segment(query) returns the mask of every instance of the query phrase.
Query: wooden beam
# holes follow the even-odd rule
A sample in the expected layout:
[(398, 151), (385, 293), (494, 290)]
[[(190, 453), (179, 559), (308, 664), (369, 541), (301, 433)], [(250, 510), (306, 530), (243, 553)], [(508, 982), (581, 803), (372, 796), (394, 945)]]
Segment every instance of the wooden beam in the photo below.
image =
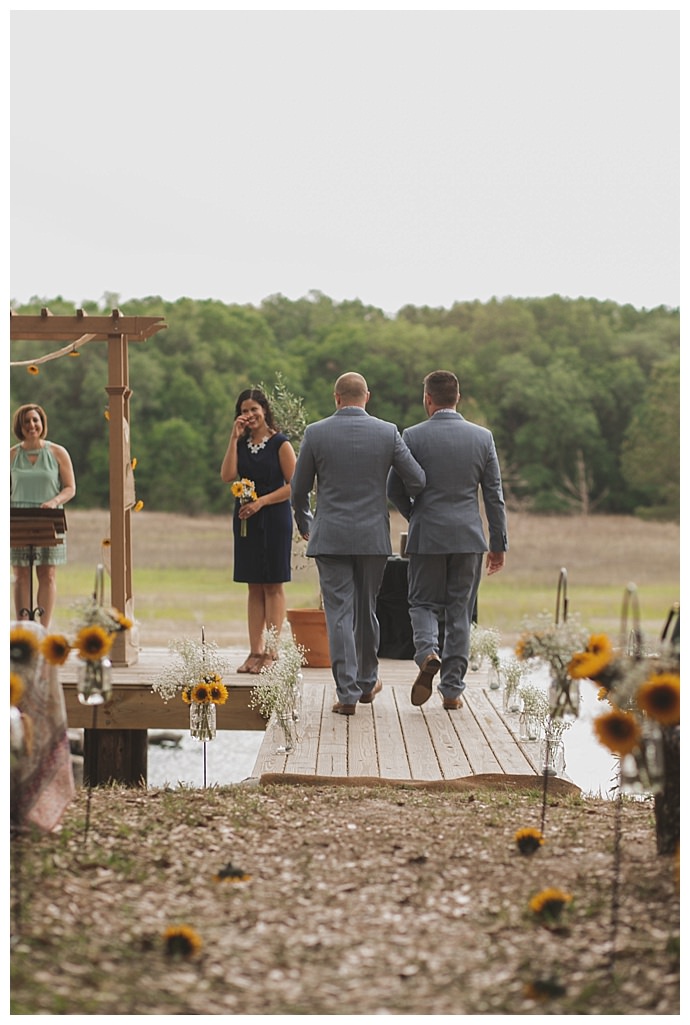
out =
[(72, 341), (80, 338), (84, 333), (85, 326), (96, 340), (107, 340), (110, 335), (126, 335), (130, 341), (141, 341), (168, 327), (165, 320), (159, 317), (124, 316), (120, 314), (107, 316), (100, 315), (91, 317), (83, 315), (55, 316), (46, 311), (45, 315), (28, 315), (10, 314), (10, 340), (33, 340), (51, 343), (58, 341)]
[[(69, 728), (102, 730), (189, 729), (189, 708), (180, 697), (165, 703), (158, 694), (153, 692), (149, 683), (127, 683), (114, 686), (111, 700), (102, 706), (89, 706), (79, 703), (76, 682), (62, 682), (62, 689), (64, 694)], [(248, 707), (254, 686), (247, 684), (234, 684), (228, 687), (228, 699), (225, 704), (217, 707), (217, 729), (251, 731), (265, 731), (266, 721), (255, 709)]]

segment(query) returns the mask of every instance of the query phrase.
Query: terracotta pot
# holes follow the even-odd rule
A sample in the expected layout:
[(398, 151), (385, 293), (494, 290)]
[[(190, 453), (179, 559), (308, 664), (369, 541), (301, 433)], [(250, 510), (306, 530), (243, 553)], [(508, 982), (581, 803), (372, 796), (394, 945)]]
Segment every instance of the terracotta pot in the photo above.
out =
[(325, 614), (322, 609), (305, 608), (288, 610), (287, 617), (295, 642), (306, 649), (306, 666), (311, 667), (327, 667), (331, 665)]

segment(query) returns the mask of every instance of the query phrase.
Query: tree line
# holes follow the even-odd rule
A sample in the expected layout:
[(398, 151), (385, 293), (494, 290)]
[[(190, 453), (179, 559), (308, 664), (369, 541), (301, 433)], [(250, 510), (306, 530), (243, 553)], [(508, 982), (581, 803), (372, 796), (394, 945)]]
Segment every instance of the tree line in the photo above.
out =
[[(587, 298), (510, 298), (456, 303), (449, 308), (404, 306), (394, 316), (357, 300), (336, 302), (318, 291), (296, 300), (273, 294), (257, 306), (180, 298), (172, 302), (154, 296), (120, 303), (119, 296), (106, 294), (99, 302), (80, 302), (87, 315), (108, 314), (116, 306), (124, 315), (164, 317), (168, 327), (142, 343), (129, 345), (131, 454), (136, 461), (136, 493), (148, 509), (191, 514), (230, 512), (232, 499), (219, 474), (239, 392), (246, 387), (279, 383), (302, 400), (309, 422), (333, 412), (333, 383), (340, 373), (355, 369), (365, 375), (372, 393), (368, 411), (403, 428), (424, 419), (421, 381), (431, 369), (453, 369), (461, 383), (463, 416), (492, 429), (502, 467), (508, 506), (541, 513), (614, 513), (678, 520), (680, 511), (679, 431), (680, 359), (680, 310), (661, 306), (650, 310)], [(80, 508), (107, 508), (109, 501), (106, 345), (96, 342), (81, 347), (79, 359), (65, 357), (42, 364), (38, 374), (28, 374), (25, 366), (10, 368), (11, 407), (35, 401), (47, 410), (51, 438), (69, 448), (75, 467)], [(58, 296), (12, 307), (20, 314), (36, 314), (45, 306), (55, 315), (73, 315), (75, 306)], [(12, 342), (11, 360), (27, 360), (43, 355), (32, 341)]]

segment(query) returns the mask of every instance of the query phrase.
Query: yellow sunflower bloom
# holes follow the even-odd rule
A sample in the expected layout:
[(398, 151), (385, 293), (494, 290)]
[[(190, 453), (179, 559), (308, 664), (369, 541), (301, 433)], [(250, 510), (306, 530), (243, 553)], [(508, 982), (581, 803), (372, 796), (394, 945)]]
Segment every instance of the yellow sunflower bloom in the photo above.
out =
[(100, 626), (94, 625), (81, 628), (76, 637), (75, 644), (80, 658), (87, 661), (98, 661), (108, 655), (112, 647), (113, 637)]
[(44, 638), (41, 645), (41, 652), (48, 663), (52, 665), (64, 665), (69, 655), (71, 647), (67, 638), (63, 635), (53, 634)]
[(631, 753), (639, 744), (641, 737), (640, 725), (632, 714), (613, 708), (611, 711), (595, 719), (593, 723), (594, 732), (600, 742), (614, 753), (621, 756)]
[(163, 935), (165, 952), (168, 956), (190, 958), (199, 952), (202, 946), (201, 939), (194, 929), (185, 925), (167, 927)]
[(520, 853), (526, 855), (531, 855), (543, 845), (544, 841), (543, 836), (540, 830), (533, 828), (524, 828), (517, 831), (514, 838)]
[(38, 653), (39, 647), (39, 641), (36, 635), (31, 631), (22, 627), (16, 627), (10, 631), (10, 656), (11, 662), (18, 666), (25, 665), (30, 665), (34, 660)]
[(672, 726), (680, 723), (680, 675), (673, 673), (660, 673), (645, 681), (638, 689), (636, 699), (638, 707), (651, 718), (665, 726)]
[(557, 920), (566, 906), (572, 902), (573, 896), (556, 888), (547, 888), (534, 896), (529, 903), (530, 909), (539, 917), (552, 921)]
[(210, 703), (210, 690), (209, 685), (204, 682), (202, 682), (195, 685), (192, 690), (191, 697), (192, 701), (199, 704), (206, 704)]
[(20, 674), (10, 671), (10, 707), (16, 707), (21, 700), (24, 690), (24, 684)]
[(227, 701), (228, 695), (227, 687), (223, 684), (220, 678), (216, 674), (212, 679), (208, 680), (209, 694), (211, 703), (219, 705), (223, 704)]

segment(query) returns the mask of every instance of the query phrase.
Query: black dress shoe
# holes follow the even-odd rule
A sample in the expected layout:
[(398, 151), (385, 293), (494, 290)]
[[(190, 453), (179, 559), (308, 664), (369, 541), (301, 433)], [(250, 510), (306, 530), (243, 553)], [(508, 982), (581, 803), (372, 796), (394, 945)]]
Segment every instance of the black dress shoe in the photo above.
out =
[(344, 715), (354, 715), (356, 711), (356, 704), (344, 704), (340, 702), (337, 702), (333, 705), (332, 710), (333, 712)]
[(433, 688), (433, 678), (441, 666), (441, 658), (434, 652), (433, 652), (425, 658), (421, 666), (417, 677), (414, 682), (411, 693), (411, 701), (414, 706), (420, 706), (426, 702), (431, 696)]
[(359, 700), (359, 704), (366, 704), (374, 702), (375, 697), (382, 689), (383, 684), (381, 680), (378, 678), (372, 690), (368, 693), (361, 696)]

